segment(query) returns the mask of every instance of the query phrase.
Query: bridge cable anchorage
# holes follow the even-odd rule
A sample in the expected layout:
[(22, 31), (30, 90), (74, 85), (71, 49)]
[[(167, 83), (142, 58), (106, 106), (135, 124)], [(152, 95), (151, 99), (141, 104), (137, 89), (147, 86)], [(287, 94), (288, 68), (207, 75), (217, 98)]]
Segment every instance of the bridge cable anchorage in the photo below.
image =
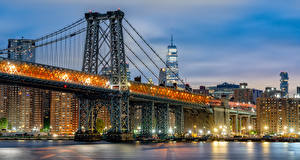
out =
[(141, 39), (151, 50), (166, 66), (167, 68), (171, 70), (174, 75), (176, 75), (176, 77), (180, 80), (183, 85), (185, 85), (184, 81), (176, 74), (175, 73), (169, 66), (168, 67), (165, 61), (163, 61), (163, 60), (159, 55), (149, 44), (141, 35), (129, 22), (124, 16), (124, 18), (125, 22), (130, 26)]
[[(159, 79), (157, 75), (142, 61), (133, 51), (126, 43), (124, 43), (125, 47), (133, 54), (134, 54), (134, 55), (147, 69), (158, 79)], [(109, 47), (110, 47), (110, 45), (107, 41), (107, 36), (104, 40)], [(145, 78), (148, 80), (149, 83), (151, 81), (147, 78)], [(141, 70), (137, 68), (140, 72), (141, 72)], [(129, 58), (127, 55), (126, 57), (129, 59)], [(133, 63), (132, 60), (131, 62)], [(137, 64), (132, 64), (135, 65)]]

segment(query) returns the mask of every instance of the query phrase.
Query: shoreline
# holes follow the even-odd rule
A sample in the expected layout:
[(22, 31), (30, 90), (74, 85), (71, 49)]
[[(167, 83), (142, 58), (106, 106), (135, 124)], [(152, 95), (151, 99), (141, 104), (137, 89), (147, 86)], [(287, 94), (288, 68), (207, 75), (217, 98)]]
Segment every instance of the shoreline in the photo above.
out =
[[(293, 138), (273, 139), (255, 138), (251, 138), (239, 139), (235, 138), (209, 139), (206, 140), (194, 138), (192, 139), (177, 139), (157, 140), (152, 139), (144, 140), (136, 140), (124, 142), (120, 142), (123, 143), (159, 143), (178, 142), (184, 142), (188, 143), (199, 142), (289, 142), (291, 143), (300, 142), (300, 139)], [(74, 138), (72, 137), (46, 137), (48, 138), (42, 137), (38, 137), (40, 138), (34, 137), (27, 138), (21, 137), (0, 137), (0, 143), (1, 141), (18, 140), (22, 140), (29, 141), (33, 140), (50, 141), (56, 141), (60, 140), (69, 141), (74, 141)], [(105, 139), (101, 139), (103, 140), (95, 141), (93, 142), (109, 142)]]

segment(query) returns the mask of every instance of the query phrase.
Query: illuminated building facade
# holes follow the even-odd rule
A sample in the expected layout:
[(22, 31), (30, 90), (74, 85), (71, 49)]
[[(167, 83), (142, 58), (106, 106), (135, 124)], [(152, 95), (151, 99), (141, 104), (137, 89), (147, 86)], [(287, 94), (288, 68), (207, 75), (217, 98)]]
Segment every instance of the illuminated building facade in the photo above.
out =
[(288, 77), (288, 73), (286, 72), (281, 72), (280, 75), (281, 79), (280, 80), (280, 88), (282, 93), (282, 97), (287, 98), (288, 96), (288, 82), (289, 78)]
[(51, 97), (50, 118), (50, 132), (53, 134), (66, 134), (68, 135), (73, 134), (77, 131), (78, 127), (79, 107), (79, 102), (77, 98), (73, 94), (54, 91), (52, 91), (51, 93)]
[[(50, 107), (49, 104), (46, 104), (47, 99), (45, 99), (45, 95), (46, 91), (41, 89), (17, 86), (18, 85), (8, 85), (2, 84), (0, 87), (2, 97), (1, 100), (1, 109), (2, 111), (6, 110), (5, 116), (8, 120), (8, 128), (17, 131), (22, 131), (27, 132), (38, 131), (44, 127), (43, 125), (44, 121), (43, 115), (43, 110)], [(34, 40), (24, 39), (8, 39), (8, 48), (15, 48), (15, 51), (9, 51), (8, 58), (14, 60), (30, 62), (35, 62), (35, 50), (34, 48), (35, 44)]]
[(257, 127), (259, 134), (281, 134), (294, 133), (298, 133), (300, 125), (299, 124), (299, 109), (300, 105), (299, 104), (299, 100), (290, 98), (258, 98), (257, 105)]
[(174, 86), (175, 83), (177, 85), (179, 81), (179, 77), (178, 60), (177, 48), (176, 45), (173, 44), (173, 37), (171, 37), (171, 43), (168, 47), (168, 53), (166, 57), (166, 86)]

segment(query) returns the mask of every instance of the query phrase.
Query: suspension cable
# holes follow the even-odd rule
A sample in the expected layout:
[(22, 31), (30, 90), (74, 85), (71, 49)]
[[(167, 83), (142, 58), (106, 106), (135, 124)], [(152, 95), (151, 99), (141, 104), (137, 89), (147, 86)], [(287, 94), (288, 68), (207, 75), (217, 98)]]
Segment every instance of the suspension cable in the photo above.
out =
[[(130, 47), (129, 49), (129, 46), (125, 43), (124, 42), (125, 47), (132, 53), (134, 54), (134, 55), (146, 68), (159, 80), (158, 76), (142, 61), (133, 51)], [(110, 47), (110, 45), (107, 41), (107, 36), (105, 33), (104, 38), (104, 40), (106, 44)]]
[(160, 69), (158, 66), (151, 58), (146, 52), (134, 38), (128, 31), (124, 26), (122, 26), (123, 28), (126, 32), (137, 45), (148, 58), (155, 66), (159, 71)]
[(146, 76), (136, 64), (126, 55), (126, 57), (131, 63), (132, 64), (133, 64), (136, 69), (140, 72), (145, 79), (147, 79), (148, 82), (151, 82), (150, 79), (149, 80)]
[(167, 65), (159, 55), (149, 44), (141, 35), (128, 21), (126, 18), (124, 18), (125, 22), (130, 26), (141, 39), (151, 50), (166, 66), (167, 68), (171, 70), (174, 75), (180, 80), (183, 85), (185, 85), (184, 81)]
[(79, 25), (85, 22), (84, 19), (85, 18), (82, 18), (73, 23), (57, 31), (41, 37), (35, 40), (35, 42), (36, 42), (46, 39), (50, 38), (54, 36), (62, 33)]
[[(66, 39), (77, 35), (80, 34), (86, 30), (86, 26), (85, 28), (83, 28), (72, 33), (64, 36), (57, 39), (45, 42), (35, 46), (31, 46), (18, 52), (21, 52), (26, 51), (31, 49), (40, 47), (48, 45), (54, 43), (62, 41)], [(0, 51), (0, 55), (7, 54), (9, 53), (4, 53)], [(20, 48), (18, 47), (13, 47), (16, 48)], [(9, 49), (10, 51), (10, 48)]]
[(137, 53), (133, 52), (133, 50), (125, 43), (124, 42), (125, 47), (140, 61), (153, 75), (158, 79), (156, 80), (159, 80), (158, 76), (142, 61), (136, 54)]

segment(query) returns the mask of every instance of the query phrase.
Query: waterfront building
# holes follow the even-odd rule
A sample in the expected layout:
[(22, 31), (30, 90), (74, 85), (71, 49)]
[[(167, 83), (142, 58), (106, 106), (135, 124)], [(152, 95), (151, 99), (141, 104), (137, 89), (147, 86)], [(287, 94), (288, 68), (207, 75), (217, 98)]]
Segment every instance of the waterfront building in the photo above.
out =
[(0, 118), (7, 118), (7, 108), (8, 110), (7, 105), (7, 88), (5, 84), (0, 84)]
[(247, 83), (240, 83), (240, 88), (235, 89), (234, 92), (234, 101), (237, 102), (243, 103), (256, 104), (256, 99), (262, 96), (263, 91), (262, 90), (254, 89), (247, 88)]
[[(50, 106), (46, 101), (45, 96), (46, 90), (39, 89), (19, 86), (15, 85), (8, 85), (4, 84), (0, 86), (1, 97), (2, 95), (0, 107), (4, 114), (1, 114), (8, 119), (8, 129), (27, 132), (38, 131), (44, 127), (44, 117), (43, 110), (47, 110)], [(20, 61), (35, 62), (35, 44), (34, 40), (26, 39), (8, 39), (8, 48), (16, 48), (9, 51), (8, 58), (11, 59)]]
[(289, 94), (288, 89), (288, 79), (289, 81), (288, 73), (286, 72), (281, 72), (280, 75), (281, 79), (280, 80), (280, 88), (282, 93), (282, 97), (283, 97), (287, 98), (288, 96), (288, 92)]
[(77, 131), (78, 127), (79, 107), (79, 100), (73, 94), (54, 91), (52, 91), (51, 93), (51, 97), (50, 118), (50, 130), (51, 134), (65, 134), (70, 135)]
[(258, 98), (257, 103), (257, 125), (258, 133), (262, 135), (265, 134), (279, 134), (298, 133), (300, 125), (299, 124), (299, 107), (300, 107), (299, 103), (299, 99), (289, 98), (269, 98), (261, 97), (263, 98)]
[(226, 82), (223, 83), (216, 86), (214, 86), (208, 87), (209, 91), (210, 94), (214, 97), (220, 99), (225, 97), (227, 99), (232, 99), (234, 96), (234, 90), (239, 88), (241, 86), (234, 84), (230, 84)]
[(176, 45), (173, 44), (173, 37), (171, 37), (171, 43), (168, 47), (168, 53), (166, 57), (166, 86), (170, 86), (171, 87), (175, 85), (178, 86), (179, 81), (179, 77), (178, 60), (177, 48)]

